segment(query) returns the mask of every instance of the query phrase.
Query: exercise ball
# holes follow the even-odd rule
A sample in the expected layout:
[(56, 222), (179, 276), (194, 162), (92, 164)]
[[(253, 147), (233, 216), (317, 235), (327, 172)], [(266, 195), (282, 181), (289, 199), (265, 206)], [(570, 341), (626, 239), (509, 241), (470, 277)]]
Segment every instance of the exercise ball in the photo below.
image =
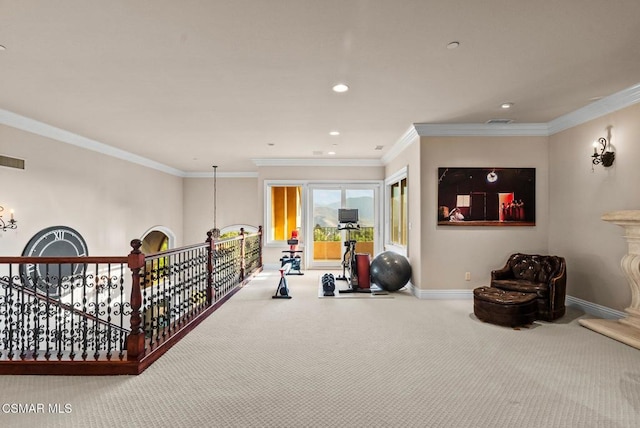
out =
[(370, 273), (371, 281), (386, 291), (398, 291), (408, 283), (411, 277), (412, 270), (407, 258), (397, 253), (389, 251), (385, 251), (374, 258), (370, 267)]

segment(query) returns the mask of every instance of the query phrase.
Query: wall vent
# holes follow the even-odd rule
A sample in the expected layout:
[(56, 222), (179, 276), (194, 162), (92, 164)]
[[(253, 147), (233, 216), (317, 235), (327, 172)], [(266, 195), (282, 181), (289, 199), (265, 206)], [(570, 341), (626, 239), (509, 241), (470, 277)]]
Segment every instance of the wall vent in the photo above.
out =
[(491, 119), (487, 121), (486, 124), (509, 124), (513, 122), (513, 120), (511, 119)]
[(13, 168), (25, 170), (25, 161), (22, 159), (14, 158), (2, 155), (0, 155), (0, 166)]

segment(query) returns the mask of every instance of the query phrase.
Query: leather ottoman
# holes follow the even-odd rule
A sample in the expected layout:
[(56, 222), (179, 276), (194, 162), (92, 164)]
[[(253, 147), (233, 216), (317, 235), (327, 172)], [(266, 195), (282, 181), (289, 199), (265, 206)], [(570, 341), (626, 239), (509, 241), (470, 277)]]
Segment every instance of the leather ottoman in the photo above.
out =
[(479, 287), (474, 290), (474, 313), (479, 320), (486, 322), (504, 326), (515, 327), (530, 324), (535, 321), (537, 308), (536, 301), (536, 294), (503, 290), (493, 287)]

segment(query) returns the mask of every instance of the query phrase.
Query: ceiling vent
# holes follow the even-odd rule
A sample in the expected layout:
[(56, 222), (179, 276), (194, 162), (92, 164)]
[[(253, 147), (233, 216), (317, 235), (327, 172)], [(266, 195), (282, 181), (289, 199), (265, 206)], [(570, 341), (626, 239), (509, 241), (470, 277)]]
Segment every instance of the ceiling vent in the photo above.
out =
[(313, 155), (316, 156), (322, 156), (323, 154), (323, 152), (321, 151), (313, 151)]
[(486, 122), (486, 124), (509, 124), (513, 122), (513, 120), (511, 119), (491, 119)]
[(0, 166), (13, 168), (25, 170), (25, 161), (22, 159), (14, 158), (2, 155), (0, 155)]
[(376, 147), (375, 145), (375, 150), (379, 150), (378, 151), (383, 149), (384, 146), (382, 145), (377, 145)]

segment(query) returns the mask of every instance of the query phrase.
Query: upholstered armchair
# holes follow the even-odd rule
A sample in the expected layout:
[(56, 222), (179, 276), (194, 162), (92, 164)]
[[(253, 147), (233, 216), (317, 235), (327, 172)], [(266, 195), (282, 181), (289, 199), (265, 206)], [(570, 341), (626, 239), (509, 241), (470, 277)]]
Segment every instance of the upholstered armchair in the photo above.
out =
[(552, 321), (561, 317), (565, 314), (566, 281), (566, 265), (563, 257), (547, 255), (537, 255), (517, 253), (510, 256), (503, 268), (491, 272), (491, 286), (504, 290), (531, 293), (535, 293), (537, 304), (537, 319)]

